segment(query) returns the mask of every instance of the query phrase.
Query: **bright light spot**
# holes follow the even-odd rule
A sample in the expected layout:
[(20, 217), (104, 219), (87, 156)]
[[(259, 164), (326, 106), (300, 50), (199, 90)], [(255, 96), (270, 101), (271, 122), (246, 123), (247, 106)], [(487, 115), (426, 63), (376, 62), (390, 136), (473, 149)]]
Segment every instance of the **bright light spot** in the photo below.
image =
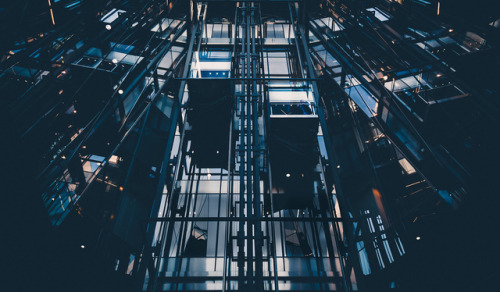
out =
[(118, 62), (118, 60), (116, 59), (112, 59), (112, 63), (117, 64)]
[(450, 33), (454, 31), (454, 30), (450, 28), (449, 31)]
[(287, 172), (286, 177), (290, 177), (291, 175), (292, 174), (288, 173)]
[(440, 74), (439, 72), (436, 76), (437, 78), (438, 76), (438, 78), (442, 76), (441, 72)]
[(421, 240), (421, 238), (422, 237), (418, 236), (417, 235), (416, 240)]
[(112, 28), (110, 24), (108, 24), (104, 27), (108, 30), (112, 30), (110, 29)]
[(125, 92), (121, 89), (119, 89), (118, 92), (120, 95), (124, 93)]
[(383, 79), (386, 80), (388, 79), (388, 76), (383, 76)]
[(84, 249), (85, 247), (85, 245), (81, 245), (81, 248)]

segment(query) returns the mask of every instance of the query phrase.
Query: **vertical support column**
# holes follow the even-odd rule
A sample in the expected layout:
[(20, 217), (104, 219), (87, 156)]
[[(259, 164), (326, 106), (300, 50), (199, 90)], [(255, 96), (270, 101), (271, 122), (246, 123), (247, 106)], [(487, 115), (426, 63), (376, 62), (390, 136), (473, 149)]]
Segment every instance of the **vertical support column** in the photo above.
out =
[[(244, 94), (245, 90), (245, 82), (241, 82), (241, 91), (238, 95), (240, 103), (240, 132), (239, 130), (240, 139), (238, 152), (240, 160), (239, 163), (240, 184), (239, 207), (239, 216), (242, 220), (239, 221), (239, 227), (237, 236), (238, 250), (238, 290), (245, 291), (245, 253), (244, 249), (245, 245), (244, 236), (244, 230), (245, 224), (243, 220), (245, 217), (245, 173), (245, 154), (244, 150), (245, 142), (244, 132), (245, 128), (245, 98)], [(246, 27), (246, 11), (242, 8), (236, 8), (241, 10), (242, 39), (241, 50), (239, 57), (243, 56), (245, 49)], [(246, 64), (245, 59), (241, 57), (241, 75), (243, 76)]]
[[(180, 118), (181, 104), (187, 77), (188, 77), (190, 65), (192, 58), (194, 44), (198, 27), (198, 22), (188, 26), (189, 45), (185, 60), (181, 83), (179, 87), (178, 97), (174, 101), (173, 111), (169, 133), (169, 137), (166, 146), (160, 170), (158, 185), (150, 214), (150, 218), (155, 218), (158, 214), (165, 186), (169, 179), (167, 177), (171, 170), (169, 166), (171, 152), (173, 145), (177, 125)], [(142, 251), (142, 257), (138, 267), (138, 271), (135, 277), (137, 291), (142, 291), (142, 286), (144, 283), (147, 269), (149, 273), (148, 291), (154, 290), (159, 272), (162, 267), (155, 266), (152, 257), (153, 252), (160, 252), (161, 255), (165, 249), (160, 250), (152, 248), (154, 235), (155, 234), (156, 224), (150, 223), (146, 228), (146, 234), (145, 245)], [(168, 192), (172, 193), (176, 186), (172, 184)], [(165, 245), (165, 238), (163, 238), (162, 245)], [(170, 201), (174, 196), (170, 195), (169, 197)], [(179, 161), (183, 157), (178, 157)], [(181, 145), (182, 148), (182, 140)]]
[[(348, 260), (354, 261), (358, 259), (354, 237), (354, 232), (352, 223), (351, 223), (349, 214), (347, 211), (349, 205), (345, 197), (341, 186), (340, 179), (336, 166), (338, 165), (331, 140), (328, 130), (324, 113), (322, 109), (318, 107), (318, 115), (323, 133), (326, 150), (330, 161), (330, 169), (333, 175), (337, 196), (339, 202), (341, 215), (343, 222), (344, 232), (348, 246), (353, 251), (348, 253), (354, 257), (349, 256)], [(309, 78), (314, 78), (315, 74), (307, 44), (303, 26), (298, 25), (297, 30), (296, 41), (300, 41), (302, 52), (304, 53), (307, 72)], [(350, 271), (346, 271), (344, 262), (345, 256), (340, 253), (340, 265), (342, 273), (343, 283), (343, 289), (345, 292), (352, 290), (349, 279), (347, 278)], [(318, 106), (320, 105), (319, 94), (319, 90), (316, 82), (311, 80), (315, 102)], [(338, 235), (336, 237), (340, 244), (343, 244)]]
[(246, 245), (247, 255), (246, 253), (247, 261), (247, 281), (249, 290), (254, 290), (254, 280), (253, 257), (254, 242), (253, 241), (253, 221), (254, 217), (253, 210), (253, 191), (252, 178), (253, 174), (252, 165), (252, 109), (251, 105), (252, 93), (252, 82), (250, 81), (252, 68), (251, 41), (252, 43), (251, 28), (252, 23), (251, 16), (251, 4), (246, 5), (246, 28), (245, 26), (246, 36), (245, 40), (246, 52), (245, 56), (246, 60), (246, 64), (245, 77), (247, 80), (245, 84), (246, 88), (245, 103), (246, 101), (246, 142), (245, 146), (246, 150), (247, 178), (247, 199), (246, 203), (247, 215), (247, 230)]
[(255, 271), (256, 275), (255, 280), (255, 285), (256, 291), (263, 291), (263, 254), (262, 256), (263, 239), (261, 219), (262, 219), (261, 209), (260, 178), (260, 157), (261, 153), (259, 137), (259, 123), (258, 119), (259, 113), (259, 97), (261, 96), (258, 89), (258, 85), (256, 80), (257, 76), (256, 70), (261, 67), (256, 61), (259, 56), (256, 50), (256, 40), (255, 38), (257, 21), (255, 21), (257, 18), (255, 11), (261, 6), (254, 6), (251, 12), (251, 42), (252, 66), (250, 67), (252, 71), (252, 94), (253, 136), (252, 146), (253, 150), (254, 196), (254, 219), (255, 245)]
[(240, 218), (238, 234), (238, 265), (239, 271), (238, 278), (240, 290), (245, 291), (263, 291), (263, 257), (262, 253), (263, 239), (261, 222), (262, 216), (261, 212), (260, 179), (259, 170), (260, 166), (259, 117), (259, 95), (257, 76), (258, 65), (257, 60), (259, 56), (256, 51), (256, 11), (259, 7), (252, 3), (243, 3), (240, 8), (242, 36), (241, 50), (238, 56), (241, 63), (241, 91), (238, 96), (240, 105), (240, 141), (238, 150), (240, 157)]

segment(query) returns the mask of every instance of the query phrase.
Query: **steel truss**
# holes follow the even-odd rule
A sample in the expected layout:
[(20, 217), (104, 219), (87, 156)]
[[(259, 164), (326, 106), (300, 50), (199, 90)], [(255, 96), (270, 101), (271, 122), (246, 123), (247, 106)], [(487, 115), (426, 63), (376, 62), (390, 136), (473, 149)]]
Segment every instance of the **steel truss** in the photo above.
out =
[[(319, 125), (325, 138), (328, 160), (320, 154), (318, 142), (314, 143), (317, 167), (313, 174), (316, 188), (310, 205), (299, 209), (279, 209), (276, 204), (274, 178), (280, 175), (271, 171), (272, 157), (269, 150), (270, 136), (270, 114), (269, 85), (278, 78), (266, 73), (266, 51), (277, 50), (264, 44), (264, 22), (259, 1), (244, 1), (235, 5), (233, 42), (225, 47), (231, 51), (231, 75), (228, 79), (233, 87), (232, 104), (228, 132), (227, 167), (218, 168), (202, 167), (194, 154), (193, 144), (197, 143), (191, 134), (197, 114), (193, 110), (191, 81), (197, 80), (190, 73), (199, 53), (220, 49), (210, 45), (204, 37), (210, 2), (193, 2), (193, 18), (188, 36), (188, 50), (177, 97), (178, 105), (172, 118), (178, 121), (177, 130), (172, 132), (163, 163), (154, 206), (147, 224), (146, 242), (136, 275), (137, 281), (146, 291), (182, 290), (257, 291), (311, 289), (342, 291), (353, 291), (356, 277), (352, 274), (357, 268), (357, 253), (354, 248), (354, 223), (346, 211), (347, 205), (342, 193), (323, 111), (318, 110)], [(288, 23), (295, 37), (289, 44), (280, 46), (298, 67), (298, 77), (279, 79), (288, 82), (303, 82), (302, 88), (307, 88), (314, 96), (313, 101), (318, 106), (319, 100), (315, 75), (307, 48), (306, 34), (299, 16), (303, 9), (297, 2), (284, 3), (289, 11)], [(297, 247), (303, 255), (295, 255)], [(336, 206), (340, 206), (340, 213), (335, 212)], [(296, 247), (290, 245), (295, 241)]]

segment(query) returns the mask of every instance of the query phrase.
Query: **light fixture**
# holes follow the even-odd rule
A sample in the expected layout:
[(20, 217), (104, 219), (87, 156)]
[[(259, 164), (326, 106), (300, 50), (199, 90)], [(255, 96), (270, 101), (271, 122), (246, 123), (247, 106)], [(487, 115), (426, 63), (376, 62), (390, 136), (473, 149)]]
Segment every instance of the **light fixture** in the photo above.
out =
[(117, 64), (118, 62), (118, 61), (115, 57), (113, 60), (112, 58), (112, 63)]
[(121, 191), (123, 191), (124, 188), (122, 187), (124, 186), (120, 186), (119, 189)]
[(287, 173), (286, 176), (288, 178), (292, 175), (289, 173)]
[(422, 237), (418, 236), (417, 235), (416, 240), (421, 240), (421, 238)]
[(119, 93), (120, 95), (124, 93), (125, 92), (121, 89), (119, 89), (118, 91), (118, 95)]
[(85, 245), (82, 245), (80, 246), (82, 250), (83, 249), (85, 248)]
[(436, 76), (437, 78), (438, 76), (438, 78), (442, 76), (441, 72), (440, 74), (439, 72)]
[(110, 29), (112, 28), (110, 24), (108, 24), (104, 27), (108, 30), (112, 30)]
[(454, 31), (451, 27), (449, 30), (450, 33)]
[(384, 81), (385, 80), (388, 80), (388, 76), (383, 76)]

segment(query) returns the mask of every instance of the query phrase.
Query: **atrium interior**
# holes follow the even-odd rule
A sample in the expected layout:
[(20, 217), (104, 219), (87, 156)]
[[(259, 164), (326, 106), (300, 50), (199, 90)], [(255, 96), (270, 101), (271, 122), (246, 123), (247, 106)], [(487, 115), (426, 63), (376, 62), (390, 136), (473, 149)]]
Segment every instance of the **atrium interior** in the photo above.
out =
[(497, 291), (500, 272), (500, 192), (496, 182), (500, 175), (500, 6), (493, 0), (115, 0), (22, 0), (0, 3), (0, 105), (3, 163), (1, 194), (6, 224), (1, 291), (146, 291)]

